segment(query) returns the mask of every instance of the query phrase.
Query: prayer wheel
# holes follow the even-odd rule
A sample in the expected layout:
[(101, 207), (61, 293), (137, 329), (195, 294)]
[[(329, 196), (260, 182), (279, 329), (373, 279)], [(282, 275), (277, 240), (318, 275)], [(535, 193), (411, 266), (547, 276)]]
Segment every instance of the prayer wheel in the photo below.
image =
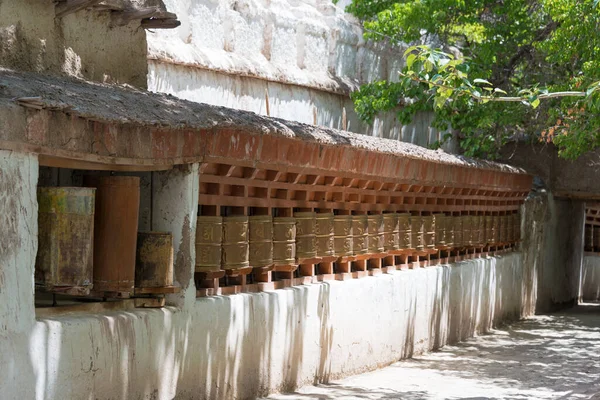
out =
[(398, 214), (399, 241), (399, 249), (409, 249), (413, 248), (412, 239), (411, 221), (411, 217), (409, 213)]
[(428, 216), (422, 216), (423, 223), (424, 237), (424, 242), (425, 248), (430, 249), (435, 249), (435, 220), (433, 214)]
[(367, 219), (368, 221), (368, 252), (373, 254), (380, 253), (384, 251), (383, 235), (383, 214), (375, 214), (373, 215), (368, 215)]
[(587, 251), (593, 251), (594, 246), (593, 239), (593, 229), (592, 225), (585, 224), (584, 248)]
[(351, 215), (336, 215), (334, 218), (334, 247), (336, 256), (353, 256), (353, 220)]
[(135, 282), (135, 288), (151, 288), (168, 287), (173, 285), (173, 243), (172, 234), (165, 232), (139, 232), (137, 239)]
[(484, 234), (483, 217), (480, 215), (472, 215), (471, 218), (472, 240), (473, 246), (483, 246), (484, 242), (483, 235)]
[(447, 220), (446, 214), (441, 213), (437, 214), (434, 214), (435, 232), (435, 243), (436, 247), (442, 247), (446, 246), (446, 218)]
[(136, 251), (140, 197), (140, 178), (127, 176), (105, 176), (101, 177), (86, 177), (84, 182), (88, 186), (97, 187), (96, 194), (94, 231), (94, 290), (109, 292), (129, 292), (133, 290), (135, 281)]
[(463, 246), (473, 246), (473, 239), (472, 220), (472, 216), (470, 215), (463, 215), (460, 217), (462, 220), (462, 227), (463, 235), (462, 240)]
[(424, 250), (425, 246), (424, 228), (423, 219), (421, 216), (411, 216), (410, 220), (411, 222), (412, 244), (414, 249), (421, 251)]
[(513, 241), (517, 243), (520, 239), (521, 226), (520, 222), (520, 215), (518, 211), (512, 214), (512, 218), (513, 224), (512, 222), (513, 234)]
[(486, 215), (485, 218), (485, 235), (486, 245), (490, 245), (494, 244), (494, 216), (490, 215)]
[(514, 242), (513, 233), (514, 235), (513, 223), (513, 219), (512, 214), (507, 214), (505, 217), (506, 232), (505, 234), (506, 242), (510, 243)]
[(383, 232), (384, 250), (388, 251), (399, 250), (399, 221), (397, 213), (387, 213), (383, 215)]
[(507, 224), (506, 215), (501, 215), (499, 216), (498, 229), (498, 242), (501, 243), (505, 243), (507, 240)]
[(499, 243), (500, 229), (500, 221), (501, 219), (499, 215), (494, 215), (492, 221), (493, 226), (492, 235), (493, 233), (492, 239), (492, 243), (496, 244)]
[(35, 283), (49, 290), (60, 287), (77, 287), (87, 291), (92, 286), (93, 272), (93, 242), (95, 198), (95, 189), (91, 188), (61, 187), (44, 187), (37, 190), (39, 210), (38, 219), (38, 249), (35, 268)]
[(316, 226), (316, 213), (312, 212), (298, 212), (294, 214), (296, 221), (296, 255), (298, 259), (306, 259), (315, 258), (317, 255), (317, 245), (315, 232)]
[(198, 216), (197, 223), (195, 245), (196, 255), (195, 272), (219, 271), (221, 267), (222, 255), (223, 219), (221, 216)]
[(368, 252), (368, 222), (367, 215), (353, 215), (352, 218), (353, 249), (353, 255), (357, 255), (364, 254)]
[(445, 245), (448, 247), (452, 247), (455, 245), (454, 230), (454, 225), (453, 218), (451, 215), (447, 215), (444, 217), (445, 229), (444, 228), (445, 236)]
[(463, 223), (463, 216), (458, 215), (460, 216), (454, 216), (452, 217), (454, 232), (454, 245), (455, 247), (460, 248), (465, 246), (463, 238), (464, 238)]
[(249, 216), (249, 262), (252, 267), (267, 267), (273, 265), (273, 217), (266, 215)]
[(330, 257), (334, 255), (334, 213), (317, 213), (315, 221), (315, 230), (317, 246), (317, 257)]
[(249, 219), (247, 216), (229, 216), (223, 218), (223, 240), (222, 263), (222, 268), (226, 270), (233, 270), (245, 268), (250, 266), (249, 259), (249, 239), (248, 241)]
[(273, 263), (276, 265), (282, 265), (282, 266), (295, 264), (296, 252), (296, 222), (295, 218), (287, 217), (275, 217), (273, 220)]

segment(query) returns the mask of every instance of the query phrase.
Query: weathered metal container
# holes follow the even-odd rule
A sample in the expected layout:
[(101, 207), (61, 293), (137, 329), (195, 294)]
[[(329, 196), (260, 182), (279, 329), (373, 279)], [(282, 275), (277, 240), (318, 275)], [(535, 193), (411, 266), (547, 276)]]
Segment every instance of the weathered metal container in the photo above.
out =
[(485, 242), (485, 237), (484, 239), (485, 231), (485, 221), (484, 216), (480, 215), (477, 215), (475, 219), (476, 229), (476, 245), (479, 246), (484, 246)]
[(423, 220), (422, 216), (411, 216), (410, 220), (411, 222), (411, 228), (412, 238), (411, 240), (412, 244), (412, 248), (422, 251), (425, 247), (424, 227)]
[(317, 244), (317, 257), (330, 257), (334, 255), (334, 213), (317, 213), (315, 220), (315, 233)]
[(35, 268), (35, 282), (46, 289), (51, 290), (63, 288), (78, 288), (82, 294), (89, 290), (92, 284), (93, 274), (93, 248), (95, 193), (95, 189), (91, 188), (59, 187), (44, 187), (38, 189), (37, 193), (39, 209), (38, 220), (38, 250)]
[(248, 267), (250, 265), (249, 260), (249, 242), (248, 237), (249, 221), (247, 216), (229, 216), (223, 218), (223, 241), (222, 264), (222, 269), (229, 270), (234, 270)]
[(383, 218), (382, 214), (376, 214), (374, 215), (368, 215), (367, 219), (368, 221), (368, 253), (380, 253), (384, 251), (383, 232)]
[(494, 216), (490, 215), (486, 215), (485, 218), (485, 235), (486, 245), (490, 245), (494, 244), (495, 229), (494, 224)]
[(268, 267), (273, 265), (273, 218), (267, 215), (249, 216), (249, 262), (252, 267)]
[(221, 269), (222, 255), (223, 219), (221, 216), (198, 216), (195, 243), (196, 255), (195, 272), (201, 272), (218, 271)]
[(402, 213), (398, 215), (399, 242), (399, 249), (403, 250), (405, 249), (409, 249), (413, 248), (412, 239), (411, 221), (410, 217), (411, 217), (409, 213)]
[(400, 231), (399, 226), (399, 221), (397, 213), (387, 213), (383, 215), (383, 231), (384, 251), (391, 251), (400, 249), (399, 236)]
[(135, 282), (135, 288), (150, 288), (169, 287), (173, 285), (173, 239), (171, 233), (163, 232), (139, 232), (137, 239)]
[(435, 248), (435, 220), (433, 215), (422, 216), (423, 223), (424, 237), (424, 242), (425, 248), (430, 250)]
[(94, 290), (112, 292), (131, 292), (134, 288), (136, 248), (140, 199), (140, 178), (127, 176), (106, 176), (104, 177), (86, 177), (85, 184), (96, 188), (95, 226), (94, 233)]
[(462, 240), (463, 246), (472, 246), (473, 244), (472, 233), (473, 235), (472, 226), (472, 216), (468, 215), (463, 215), (460, 217), (462, 220), (462, 233), (463, 231)]
[(317, 246), (315, 228), (316, 230), (316, 213), (312, 212), (298, 212), (293, 214), (296, 219), (296, 255), (298, 259), (306, 259), (315, 258), (317, 255)]
[(593, 233), (593, 226), (588, 224), (585, 225), (584, 244), (584, 249), (587, 251), (593, 251), (594, 246)]
[(492, 235), (492, 243), (497, 244), (499, 243), (500, 235), (500, 221), (501, 219), (499, 215), (494, 215), (492, 221), (493, 226)]
[(446, 246), (446, 222), (447, 218), (445, 214), (441, 213), (438, 213), (433, 215), (435, 227), (435, 245), (438, 247), (442, 247)]
[(273, 263), (276, 265), (291, 265), (295, 264), (296, 254), (296, 219), (291, 217), (275, 217), (273, 220)]
[(445, 245), (448, 247), (453, 247), (455, 244), (454, 226), (453, 217), (450, 215), (446, 215), (445, 218)]
[(348, 215), (336, 215), (334, 218), (334, 247), (336, 256), (349, 256), (353, 255), (353, 231), (352, 216)]
[(353, 244), (353, 254), (356, 255), (364, 254), (368, 252), (368, 220), (367, 215), (353, 215), (352, 218)]
[(463, 222), (464, 221), (463, 216), (458, 215), (460, 216), (453, 216), (452, 218), (452, 222), (454, 234), (454, 247), (460, 248), (465, 246), (465, 244), (463, 238), (464, 237)]

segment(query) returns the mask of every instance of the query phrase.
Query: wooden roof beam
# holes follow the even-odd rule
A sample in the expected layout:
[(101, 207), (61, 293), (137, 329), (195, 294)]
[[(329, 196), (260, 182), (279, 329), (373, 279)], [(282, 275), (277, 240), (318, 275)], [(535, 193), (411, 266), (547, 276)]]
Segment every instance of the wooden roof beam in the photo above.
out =
[(62, 0), (56, 5), (55, 10), (55, 14), (57, 18), (61, 18), (67, 15), (81, 10), (88, 7), (91, 7), (103, 1), (101, 0)]

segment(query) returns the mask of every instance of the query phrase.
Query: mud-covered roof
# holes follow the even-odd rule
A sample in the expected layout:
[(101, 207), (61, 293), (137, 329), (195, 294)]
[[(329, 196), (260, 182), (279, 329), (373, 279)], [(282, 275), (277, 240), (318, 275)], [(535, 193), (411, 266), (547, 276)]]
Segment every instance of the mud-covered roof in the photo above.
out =
[(239, 130), (258, 135), (273, 135), (300, 139), (305, 141), (327, 145), (351, 146), (376, 152), (439, 163), (486, 169), (499, 170), (512, 173), (523, 173), (523, 170), (506, 165), (487, 161), (471, 159), (447, 153), (441, 150), (431, 150), (415, 145), (394, 140), (375, 137), (263, 116), (250, 112), (188, 101), (166, 94), (154, 93), (127, 86), (120, 86), (90, 82), (68, 77), (54, 76), (0, 69), (0, 107), (17, 104), (32, 108), (53, 110), (93, 121), (124, 124), (142, 127), (148, 126), (177, 130), (203, 129), (221, 127)]

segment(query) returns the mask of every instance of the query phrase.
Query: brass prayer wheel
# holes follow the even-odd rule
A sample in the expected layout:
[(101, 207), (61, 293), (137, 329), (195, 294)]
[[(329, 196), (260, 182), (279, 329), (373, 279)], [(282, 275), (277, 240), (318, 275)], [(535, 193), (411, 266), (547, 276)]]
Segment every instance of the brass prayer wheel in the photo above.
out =
[(446, 219), (447, 219), (446, 215), (442, 213), (437, 213), (439, 214), (434, 214), (435, 232), (435, 243), (437, 247), (444, 247), (446, 244)]
[(353, 255), (364, 254), (368, 252), (368, 222), (367, 215), (353, 215), (352, 218), (353, 249)]
[(135, 284), (135, 288), (147, 288), (168, 287), (173, 285), (173, 240), (171, 232), (139, 232), (137, 239), (136, 259)]
[(584, 243), (584, 250), (589, 251), (593, 251), (593, 227), (590, 225), (586, 224), (585, 226)]
[(427, 249), (431, 249), (435, 248), (435, 220), (433, 215), (432, 215), (422, 217), (423, 221), (424, 237), (424, 244)]
[(468, 215), (463, 215), (460, 217), (462, 220), (462, 229), (463, 235), (462, 240), (463, 246), (471, 246), (473, 245), (473, 241), (472, 234), (473, 234), (472, 227), (472, 216)]
[(334, 255), (334, 213), (317, 213), (316, 218), (315, 229), (317, 245), (317, 257), (329, 257)]
[(452, 217), (452, 221), (454, 233), (454, 246), (459, 248), (465, 246), (464, 240), (463, 239), (464, 235), (463, 226), (463, 216), (458, 215), (460, 216), (454, 216)]
[(492, 243), (494, 243), (495, 244), (499, 242), (500, 230), (500, 216), (498, 215), (494, 215), (492, 221), (493, 226), (492, 235)]
[(265, 267), (273, 265), (273, 220), (271, 216), (261, 215), (249, 217), (249, 262), (252, 267)]
[(197, 223), (195, 244), (196, 254), (195, 272), (210, 271), (216, 271), (220, 270), (222, 259), (223, 218), (219, 216), (198, 216)]
[(223, 218), (223, 246), (222, 261), (223, 269), (237, 269), (244, 268), (249, 266), (249, 245), (248, 236), (249, 220), (247, 216), (230, 216)]
[(397, 213), (387, 213), (383, 215), (383, 230), (384, 250), (386, 251), (399, 250), (399, 221)]
[(424, 231), (424, 227), (423, 220), (421, 216), (411, 216), (410, 220), (411, 222), (412, 243), (412, 247), (417, 250), (423, 250), (425, 245)]
[(338, 215), (334, 217), (334, 247), (336, 256), (349, 256), (353, 255), (353, 225), (352, 216), (348, 215)]
[(296, 221), (296, 255), (298, 259), (316, 258), (317, 254), (317, 246), (315, 230), (316, 228), (316, 213), (312, 212), (298, 212), (294, 214)]
[(486, 215), (485, 218), (485, 236), (486, 244), (490, 245), (494, 243), (494, 216), (490, 215)]
[(452, 247), (455, 245), (455, 241), (454, 226), (453, 217), (450, 215), (446, 215), (444, 219), (445, 225), (445, 245), (448, 247)]
[(383, 215), (379, 214), (373, 215), (368, 215), (367, 219), (368, 221), (368, 249), (369, 253), (380, 253), (384, 251), (383, 234)]
[(513, 233), (514, 241), (516, 242), (520, 241), (521, 227), (520, 213), (518, 211), (512, 215), (513, 225)]
[(483, 246), (483, 228), (481, 222), (483, 218), (479, 215), (471, 215), (471, 241), (473, 246)]
[(399, 249), (409, 249), (413, 248), (412, 239), (411, 221), (410, 217), (411, 217), (409, 213), (402, 213), (398, 215), (399, 239)]
[(291, 217), (275, 217), (273, 220), (273, 263), (276, 265), (291, 265), (295, 264), (296, 252), (296, 219)]

